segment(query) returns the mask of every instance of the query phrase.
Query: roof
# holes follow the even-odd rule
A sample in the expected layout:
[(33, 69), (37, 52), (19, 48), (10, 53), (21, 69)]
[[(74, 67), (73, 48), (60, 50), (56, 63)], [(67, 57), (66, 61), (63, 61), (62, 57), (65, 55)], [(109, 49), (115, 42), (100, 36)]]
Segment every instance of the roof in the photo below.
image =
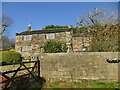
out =
[(42, 34), (53, 33), (66, 32), (70, 31), (70, 29), (46, 29), (42, 30), (37, 30), (29, 31), (25, 31), (20, 33), (16, 33), (16, 35), (25, 35), (38, 34)]

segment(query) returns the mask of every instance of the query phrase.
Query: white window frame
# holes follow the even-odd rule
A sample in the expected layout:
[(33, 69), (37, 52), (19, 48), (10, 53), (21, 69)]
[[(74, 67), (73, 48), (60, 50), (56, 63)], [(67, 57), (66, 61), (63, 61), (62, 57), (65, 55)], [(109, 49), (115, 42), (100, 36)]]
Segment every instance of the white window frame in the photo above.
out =
[(21, 51), (24, 52), (32, 51), (32, 46), (23, 46), (22, 48), (21, 46)]
[(46, 34), (46, 39), (55, 39), (55, 34), (51, 33), (53, 34)]
[(32, 39), (32, 35), (25, 35), (24, 37), (23, 35), (23, 40), (26, 41), (31, 41)]

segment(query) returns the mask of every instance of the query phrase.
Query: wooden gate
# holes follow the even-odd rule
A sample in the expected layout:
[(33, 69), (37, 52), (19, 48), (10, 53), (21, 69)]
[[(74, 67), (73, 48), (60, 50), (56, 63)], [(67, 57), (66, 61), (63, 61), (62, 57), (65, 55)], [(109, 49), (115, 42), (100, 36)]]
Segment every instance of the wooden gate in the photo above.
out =
[[(2, 66), (3, 68), (3, 66), (7, 67), (8, 66), (13, 65), (13, 68), (16, 64), (17, 68), (13, 70), (3, 71), (1, 69), (0, 74), (1, 78), (0, 82), (0, 86), (4, 89), (9, 88), (14, 81), (15, 83), (15, 80), (22, 77), (23, 78), (28, 77), (34, 79), (35, 79), (36, 76), (40, 77), (40, 61), (39, 60), (35, 61), (31, 61), (21, 62), (16, 62), (12, 63), (14, 62), (9, 63), (5, 62), (7, 63), (2, 63), (0, 66)], [(22, 72), (26, 71), (26, 73), (19, 73), (19, 72), (23, 71)], [(27, 65), (28, 64), (30, 65)]]

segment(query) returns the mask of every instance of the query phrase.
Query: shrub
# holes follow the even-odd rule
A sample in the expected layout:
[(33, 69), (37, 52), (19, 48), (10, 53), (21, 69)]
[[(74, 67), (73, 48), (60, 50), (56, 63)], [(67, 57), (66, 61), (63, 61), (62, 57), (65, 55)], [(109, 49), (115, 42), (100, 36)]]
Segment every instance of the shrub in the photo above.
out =
[(44, 49), (45, 53), (55, 53), (66, 52), (67, 50), (67, 48), (66, 43), (62, 42), (54, 41), (55, 40), (50, 40), (46, 42), (44, 46)]
[(3, 60), (0, 62), (8, 62), (17, 61), (21, 60), (21, 56), (20, 53), (13, 51), (3, 51), (1, 52), (0, 53), (0, 60)]
[(8, 51), (15, 51), (15, 49), (11, 49)]

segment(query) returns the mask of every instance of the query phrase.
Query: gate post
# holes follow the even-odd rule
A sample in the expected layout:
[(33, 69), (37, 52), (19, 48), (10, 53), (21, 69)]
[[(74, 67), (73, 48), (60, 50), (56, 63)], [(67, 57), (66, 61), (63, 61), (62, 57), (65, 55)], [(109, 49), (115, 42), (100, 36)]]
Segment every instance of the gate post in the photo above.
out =
[(38, 69), (38, 77), (40, 77), (40, 61), (38, 57), (37, 57)]

